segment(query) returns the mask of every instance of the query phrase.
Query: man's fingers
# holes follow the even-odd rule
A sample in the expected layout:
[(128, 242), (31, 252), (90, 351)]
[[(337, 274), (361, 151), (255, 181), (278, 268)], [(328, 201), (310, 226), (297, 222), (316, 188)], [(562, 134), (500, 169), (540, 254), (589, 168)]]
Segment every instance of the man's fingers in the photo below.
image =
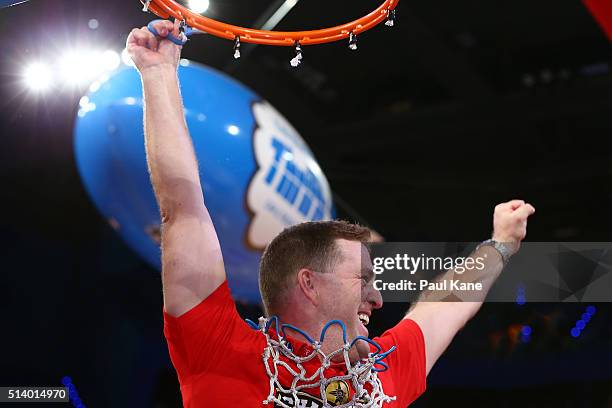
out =
[(177, 66), (180, 55), (180, 48), (167, 39), (176, 28), (177, 33), (180, 26), (168, 21), (156, 21), (146, 26), (132, 30), (126, 41), (126, 48), (131, 58), (134, 62), (138, 70), (142, 73), (145, 68), (156, 65), (169, 63)]
[(526, 205), (521, 206), (515, 210), (514, 215), (518, 217), (520, 219), (526, 219), (535, 212), (535, 208), (530, 204), (526, 204)]
[(172, 22), (167, 20), (160, 20), (154, 22), (153, 25), (160, 37), (167, 37), (169, 33), (174, 31), (175, 23)]
[(509, 207), (511, 210), (515, 210), (519, 208), (520, 207), (525, 205), (525, 203), (523, 200), (515, 199), (516, 200), (512, 200), (507, 203)]
[(135, 44), (144, 47), (150, 48), (155, 45), (155, 38), (148, 30), (144, 29), (133, 29), (128, 39), (128, 44)]
[(146, 35), (147, 40), (146, 43), (146, 47), (151, 50), (157, 50), (159, 43), (159, 39), (148, 30), (148, 28), (144, 27), (140, 30)]
[(178, 24), (175, 29), (175, 23), (167, 20), (161, 20), (153, 23), (153, 27), (156, 31), (158, 36), (155, 35), (149, 30), (147, 26), (144, 26), (139, 29), (133, 29), (128, 41), (132, 41), (138, 45), (154, 50), (159, 46), (160, 39), (166, 38), (171, 32), (176, 31), (178, 34)]
[(493, 239), (502, 242), (507, 242), (520, 243), (526, 237), (528, 217), (535, 213), (535, 209), (532, 205), (521, 200), (512, 200), (508, 202), (500, 204), (496, 207), (494, 215), (494, 226)]
[(172, 34), (175, 38), (181, 38), (180, 27), (181, 22), (178, 19), (173, 22), (167, 20), (163, 20), (155, 22), (153, 26), (156, 30), (161, 38), (165, 38)]
[(515, 210), (521, 206), (525, 204), (526, 203), (522, 200), (515, 199), (510, 201), (501, 203), (496, 206), (495, 209), (497, 211), (511, 212)]

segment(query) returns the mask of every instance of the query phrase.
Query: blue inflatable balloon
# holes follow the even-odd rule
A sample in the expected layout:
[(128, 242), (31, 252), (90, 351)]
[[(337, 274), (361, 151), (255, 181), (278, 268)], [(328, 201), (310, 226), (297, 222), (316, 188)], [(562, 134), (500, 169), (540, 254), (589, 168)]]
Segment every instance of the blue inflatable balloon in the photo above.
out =
[[(236, 298), (252, 302), (260, 302), (257, 278), (259, 260), (263, 249), (283, 228), (303, 221), (329, 219), (334, 216), (331, 192), (327, 181), (310, 150), (290, 123), (268, 103), (240, 83), (210, 68), (192, 63), (178, 68), (187, 121), (200, 167), (201, 180), (207, 206), (212, 217), (221, 243), (230, 285)], [(81, 99), (75, 127), (75, 150), (77, 166), (86, 189), (100, 211), (128, 244), (132, 248), (153, 266), (160, 269), (159, 230), (159, 212), (149, 179), (144, 147), (142, 87), (138, 73), (132, 68), (126, 68), (92, 84), (89, 94)]]

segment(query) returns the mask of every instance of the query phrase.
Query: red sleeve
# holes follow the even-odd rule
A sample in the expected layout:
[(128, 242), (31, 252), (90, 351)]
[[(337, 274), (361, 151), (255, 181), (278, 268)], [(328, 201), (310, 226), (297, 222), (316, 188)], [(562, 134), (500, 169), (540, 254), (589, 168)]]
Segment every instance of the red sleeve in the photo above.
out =
[(256, 335), (256, 331), (252, 330), (238, 314), (228, 286), (226, 281), (198, 305), (177, 318), (169, 315), (164, 310), (164, 334), (167, 340), (170, 356), (177, 372), (181, 385), (188, 383), (193, 376), (211, 369), (220, 364), (220, 358), (227, 355), (232, 344), (253, 344), (253, 339)]
[(400, 323), (385, 332), (380, 337), (373, 339), (380, 344), (384, 352), (395, 344), (396, 348), (385, 360), (389, 368), (386, 372), (380, 374), (381, 380), (386, 376), (390, 376), (393, 384), (393, 390), (384, 391), (389, 395), (396, 395), (397, 407), (406, 407), (420, 396), (426, 390), (426, 368), (425, 345), (423, 333), (417, 323), (410, 319), (403, 319)]

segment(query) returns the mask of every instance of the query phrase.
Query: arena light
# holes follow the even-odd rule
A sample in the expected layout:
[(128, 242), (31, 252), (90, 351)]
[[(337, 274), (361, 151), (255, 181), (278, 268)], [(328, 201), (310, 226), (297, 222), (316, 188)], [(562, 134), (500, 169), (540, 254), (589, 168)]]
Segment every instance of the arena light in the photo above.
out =
[(299, 0), (286, 0), (269, 18), (261, 27), (262, 30), (273, 30), (280, 22), (297, 4)]
[(525, 293), (525, 289), (523, 285), (519, 285), (517, 289), (516, 302), (517, 305), (521, 306), (525, 305), (526, 301)]
[(92, 69), (97, 69), (96, 65), (91, 53), (86, 51), (71, 50), (64, 53), (60, 59), (59, 64), (60, 75), (64, 82), (66, 84), (74, 86), (82, 86), (91, 75)]
[(121, 58), (119, 54), (112, 50), (107, 50), (103, 52), (86, 50), (72, 50), (65, 53), (59, 61), (58, 65), (61, 77), (65, 84), (78, 87), (86, 85), (104, 73), (112, 71), (118, 68), (121, 63)]
[(238, 135), (240, 133), (240, 129), (235, 125), (229, 125), (227, 129), (230, 134), (234, 136)]
[(522, 343), (529, 343), (531, 339), (532, 330), (531, 326), (527, 325), (525, 325), (521, 328), (520, 335), (520, 339)]
[(23, 78), (25, 83), (28, 88), (34, 91), (43, 91), (49, 88), (52, 82), (52, 76), (51, 69), (46, 65), (37, 61), (36, 63), (32, 63), (26, 67), (23, 74)]
[(585, 312), (581, 314), (581, 319), (577, 320), (575, 326), (571, 329), (570, 333), (572, 337), (577, 338), (579, 337), (581, 333), (586, 327), (589, 322), (592, 318), (596, 311), (596, 306), (590, 305), (586, 307)]
[(21, 73), (22, 83), (31, 91), (42, 92), (50, 88), (74, 88), (79, 89), (89, 86), (93, 89), (99, 88), (102, 83), (109, 79), (110, 74), (121, 66), (122, 57), (119, 53), (111, 49), (103, 51), (83, 48), (84, 49), (72, 49), (65, 52), (55, 59), (45, 61), (41, 59), (27, 64)]
[(209, 0), (189, 0), (188, 5), (189, 8), (194, 12), (199, 14), (204, 13), (208, 10), (209, 6)]
[(108, 50), (101, 54), (100, 59), (102, 66), (105, 71), (113, 71), (119, 67), (121, 63), (121, 58), (119, 54), (113, 50)]

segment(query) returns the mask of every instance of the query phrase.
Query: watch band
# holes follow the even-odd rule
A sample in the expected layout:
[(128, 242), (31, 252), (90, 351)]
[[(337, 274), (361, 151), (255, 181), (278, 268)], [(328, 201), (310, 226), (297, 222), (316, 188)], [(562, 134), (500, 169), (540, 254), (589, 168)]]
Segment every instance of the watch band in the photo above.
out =
[(502, 258), (504, 266), (508, 263), (512, 255), (511, 250), (504, 244), (499, 242), (492, 239), (488, 239), (477, 246), (476, 250), (483, 246), (490, 246), (496, 249), (500, 254)]

